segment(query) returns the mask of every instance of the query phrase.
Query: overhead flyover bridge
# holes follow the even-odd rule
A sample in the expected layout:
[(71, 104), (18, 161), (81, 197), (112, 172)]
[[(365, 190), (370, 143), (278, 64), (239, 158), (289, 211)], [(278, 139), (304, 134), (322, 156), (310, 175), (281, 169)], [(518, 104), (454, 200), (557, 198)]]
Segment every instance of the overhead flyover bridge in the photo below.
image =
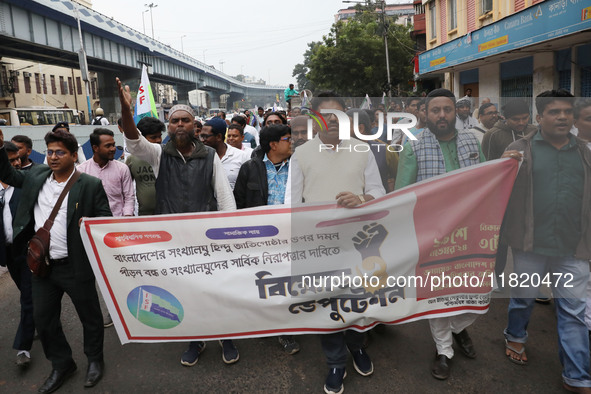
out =
[(133, 88), (138, 86), (142, 64), (150, 65), (150, 81), (173, 85), (177, 91), (179, 103), (188, 103), (188, 92), (197, 89), (207, 91), (211, 100), (211, 107), (219, 106), (220, 96), (227, 93), (229, 105), (246, 97), (254, 102), (265, 103), (273, 102), (278, 94), (282, 99), (283, 87), (243, 83), (179, 51), (100, 13), (69, 0), (0, 0), (0, 56), (23, 59), (75, 68), (79, 68), (79, 56), (80, 44), (77, 15), (80, 20), (82, 38), (89, 69), (98, 73), (100, 103), (106, 113), (120, 112), (115, 84), (116, 76)]

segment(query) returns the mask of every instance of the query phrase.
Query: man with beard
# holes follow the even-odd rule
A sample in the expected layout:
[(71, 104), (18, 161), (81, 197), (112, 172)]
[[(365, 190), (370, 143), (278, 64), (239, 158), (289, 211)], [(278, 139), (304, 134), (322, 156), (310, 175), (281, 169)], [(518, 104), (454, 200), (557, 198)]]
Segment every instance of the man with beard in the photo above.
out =
[(457, 112), (455, 128), (459, 130), (468, 130), (478, 126), (478, 121), (471, 116), (471, 100), (465, 97), (457, 101), (456, 106), (456, 114)]
[[(400, 154), (400, 158), (395, 188), (399, 189), (423, 180), (455, 170), (477, 164), (485, 161), (478, 141), (472, 132), (456, 130), (455, 98), (452, 92), (446, 89), (436, 89), (426, 97), (427, 128), (418, 136), (418, 140), (409, 140)], [(433, 377), (442, 380), (449, 378), (449, 363), (454, 354), (452, 344), (455, 339), (464, 355), (470, 358), (477, 357), (470, 337), (466, 329), (476, 319), (477, 314), (465, 313), (459, 315), (448, 317), (429, 319), (432, 336), (436, 344), (437, 354), (431, 370)]]
[[(302, 145), (297, 149), (291, 159), (285, 197), (285, 203), (318, 202), (335, 201), (341, 207), (352, 208), (379, 197), (385, 195), (375, 159), (366, 143), (353, 139), (339, 140), (339, 124), (337, 116), (333, 114), (324, 114), (328, 129), (323, 128), (313, 139)], [(363, 348), (365, 335), (352, 330), (320, 335), (321, 343), (329, 369), (324, 388), (325, 393), (330, 394), (342, 393), (348, 353), (352, 355), (354, 368), (361, 376), (370, 376), (374, 370), (372, 361)], [(343, 99), (330, 92), (322, 92), (312, 100), (312, 109), (319, 112), (323, 109), (338, 110), (344, 113), (345, 105)], [(272, 119), (272, 115), (267, 118), (267, 123)]]
[[(128, 85), (124, 87), (117, 77), (118, 90), (122, 111), (123, 127), (128, 150), (134, 155), (152, 165), (156, 179), (156, 203), (155, 214), (165, 214), (225, 210), (235, 210), (236, 206), (233, 195), (221, 162), (214, 149), (206, 146), (194, 137), (194, 113), (191, 107), (183, 104), (175, 105), (170, 109), (168, 131), (171, 140), (164, 146), (148, 142), (145, 137), (141, 136), (135, 125), (131, 110), (132, 100)], [(197, 363), (200, 353), (205, 347), (205, 343), (201, 341), (190, 342), (189, 348), (181, 356), (181, 365), (192, 366)], [(224, 361), (237, 361), (237, 351), (230, 349), (228, 356), (224, 347)]]

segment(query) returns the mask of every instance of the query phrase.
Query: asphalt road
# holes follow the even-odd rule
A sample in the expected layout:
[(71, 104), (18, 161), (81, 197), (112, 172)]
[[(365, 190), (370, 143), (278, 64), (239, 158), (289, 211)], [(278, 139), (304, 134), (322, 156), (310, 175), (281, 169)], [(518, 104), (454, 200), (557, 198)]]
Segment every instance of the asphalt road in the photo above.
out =
[[(185, 343), (139, 344), (121, 345), (113, 327), (105, 330), (105, 355), (106, 371), (103, 380), (93, 389), (83, 389), (86, 366), (86, 360), (82, 350), (82, 328), (69, 298), (64, 296), (62, 319), (66, 335), (73, 349), (79, 371), (57, 392), (62, 393), (218, 393), (264, 392), (269, 393), (321, 393), (327, 371), (317, 335), (298, 336), (302, 350), (293, 356), (282, 353), (276, 338), (245, 339), (235, 341), (240, 351), (240, 361), (232, 366), (225, 365), (221, 358), (221, 348), (217, 342), (210, 342), (195, 367), (184, 367), (179, 362), (181, 353), (185, 350)], [(358, 376), (349, 360), (344, 392), (355, 393), (383, 392), (494, 393), (504, 392), (539, 393), (562, 392), (561, 367), (558, 357), (554, 303), (549, 306), (536, 305), (530, 322), (527, 349), (529, 365), (519, 367), (505, 358), (502, 332), (506, 322), (507, 298), (493, 299), (489, 313), (481, 316), (469, 330), (474, 341), (478, 356), (475, 360), (468, 359), (457, 352), (452, 362), (450, 379), (440, 382), (430, 375), (430, 365), (436, 352), (426, 320), (395, 326), (388, 326), (378, 332), (371, 332), (367, 350), (374, 362), (375, 372), (371, 377)], [(50, 362), (45, 359), (40, 343), (35, 341), (32, 351), (32, 363), (27, 370), (19, 370), (15, 363), (16, 352), (11, 348), (19, 316), (18, 291), (6, 272), (0, 276), (0, 314), (2, 321), (0, 328), (0, 393), (35, 393), (51, 370)]]

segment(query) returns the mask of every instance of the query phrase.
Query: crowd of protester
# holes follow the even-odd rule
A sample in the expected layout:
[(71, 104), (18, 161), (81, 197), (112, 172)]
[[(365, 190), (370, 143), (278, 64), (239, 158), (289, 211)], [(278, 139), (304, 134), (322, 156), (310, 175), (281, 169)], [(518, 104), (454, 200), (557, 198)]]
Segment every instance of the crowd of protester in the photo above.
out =
[[(133, 119), (131, 94), (117, 81), (122, 114), (118, 124), (126, 145), (125, 163), (115, 160), (115, 141), (113, 131), (98, 126), (89, 137), (94, 155), (86, 160), (79, 153), (78, 142), (62, 122), (46, 135), (47, 166), (29, 161), (33, 142), (24, 135), (5, 142), (0, 131), (0, 191), (3, 241), (0, 257), (20, 291), (21, 318), (13, 345), (18, 366), (25, 369), (31, 361), (30, 352), (36, 330), (53, 370), (38, 392), (55, 392), (77, 368), (60, 322), (60, 304), (64, 292), (72, 298), (84, 329), (84, 351), (88, 359), (85, 387), (95, 386), (103, 376), (103, 329), (113, 324), (110, 315), (102, 315), (90, 265), (81, 245), (78, 222), (83, 216), (132, 216), (243, 209), (257, 206), (335, 201), (342, 207), (352, 208), (422, 180), (494, 159), (509, 158), (522, 161), (501, 229), (495, 271), (502, 274), (511, 246), (515, 273), (575, 273), (570, 289), (562, 281), (551, 286), (557, 311), (559, 348), (564, 388), (574, 392), (591, 392), (589, 340), (591, 309), (585, 314), (591, 249), (591, 99), (576, 99), (565, 90), (547, 91), (535, 97), (536, 119), (531, 121), (532, 107), (523, 99), (508, 100), (502, 107), (484, 98), (476, 109), (470, 95), (457, 99), (449, 89), (435, 89), (424, 97), (397, 98), (375, 110), (351, 107), (334, 92), (316, 93), (309, 106), (316, 113), (324, 109), (343, 111), (351, 119), (351, 138), (341, 139), (337, 116), (325, 114), (326, 128), (313, 121), (307, 109), (292, 105), (293, 84), (286, 93), (288, 111), (258, 110), (227, 115), (223, 111), (202, 123), (189, 105), (174, 105), (168, 113), (168, 126), (156, 118)], [(342, 393), (348, 354), (352, 356), (355, 370), (364, 377), (372, 374), (375, 368), (364, 345), (366, 334), (351, 330), (318, 336), (329, 369), (323, 389), (327, 393)], [(465, 357), (476, 358), (476, 347), (467, 331), (478, 315), (465, 313), (454, 316), (428, 319), (437, 355), (430, 366), (433, 377), (442, 381), (450, 376), (450, 361), (454, 356), (453, 342)], [(513, 288), (508, 308), (508, 322), (504, 333), (508, 360), (521, 366), (528, 363), (525, 347), (531, 310), (538, 295), (536, 288)], [(67, 182), (77, 171), (82, 173), (54, 220), (49, 257), (54, 269), (48, 278), (33, 277), (25, 264), (26, 242), (42, 226)], [(410, 114), (417, 123), (404, 134), (399, 128), (389, 137), (383, 116), (390, 112)], [(183, 366), (195, 366), (207, 343), (193, 340), (179, 359)], [(227, 365), (239, 361), (239, 352), (232, 340), (221, 340), (221, 357)], [(292, 355), (301, 350), (296, 336), (279, 335), (280, 348)], [(354, 138), (356, 131), (372, 137), (364, 141)], [(163, 132), (167, 131), (169, 140), (163, 145)], [(409, 122), (404, 115), (394, 122)], [(354, 149), (369, 144), (369, 149)]]

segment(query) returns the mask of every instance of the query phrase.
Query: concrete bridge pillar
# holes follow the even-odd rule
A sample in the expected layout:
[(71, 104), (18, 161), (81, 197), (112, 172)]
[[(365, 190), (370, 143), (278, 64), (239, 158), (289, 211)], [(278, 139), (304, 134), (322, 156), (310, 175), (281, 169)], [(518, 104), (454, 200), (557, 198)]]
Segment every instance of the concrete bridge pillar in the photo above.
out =
[(177, 91), (177, 103), (180, 104), (184, 104), (189, 105), (189, 91), (191, 91), (196, 89), (196, 84), (179, 84), (175, 86), (175, 90)]
[(220, 99), (221, 93), (219, 92), (214, 91), (210, 91), (207, 93), (210, 99), (210, 109), (217, 108), (221, 107), (220, 106)]
[[(227, 105), (228, 109), (234, 108), (234, 103), (239, 102), (241, 101), (244, 96), (244, 94), (243, 93), (231, 92), (230, 94), (229, 92), (229, 97), (227, 100)], [(239, 107), (241, 107), (240, 104)]]
[[(124, 72), (118, 71), (98, 71), (98, 93), (100, 101), (100, 106), (104, 111), (106, 117), (116, 122), (121, 114), (121, 109), (116, 82), (114, 78), (118, 77), (122, 81), (124, 85), (129, 85), (132, 92), (137, 92), (141, 78), (141, 71), (128, 71)], [(92, 108), (93, 112), (96, 108)]]

